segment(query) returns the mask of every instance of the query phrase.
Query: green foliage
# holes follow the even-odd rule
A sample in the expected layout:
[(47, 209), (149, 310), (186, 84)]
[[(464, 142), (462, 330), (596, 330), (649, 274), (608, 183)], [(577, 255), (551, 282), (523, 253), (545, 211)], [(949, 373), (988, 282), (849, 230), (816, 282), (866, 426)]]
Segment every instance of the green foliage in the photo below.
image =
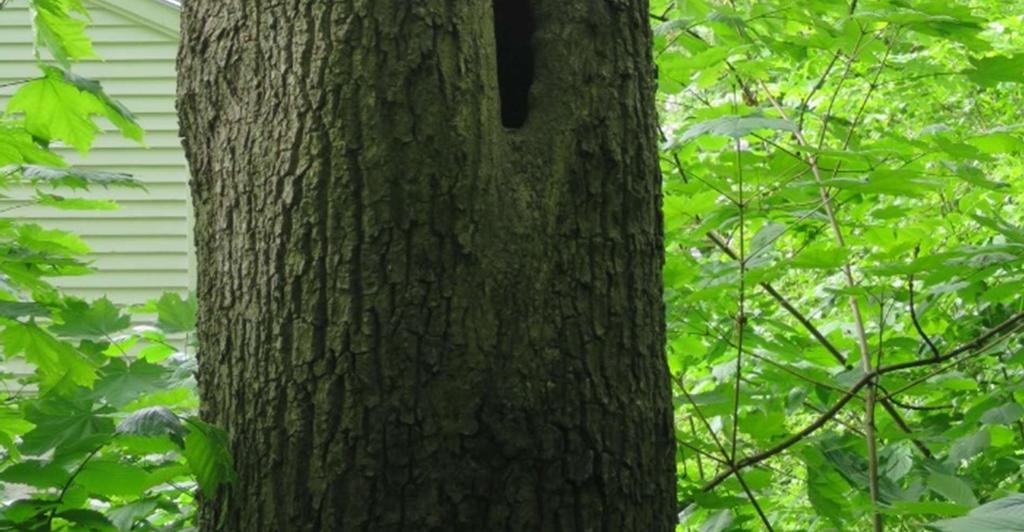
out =
[[(192, 338), (195, 321), (195, 300), (170, 294), (137, 308), (121, 308), (106, 299), (91, 301), (65, 296), (50, 282), (54, 277), (89, 274), (88, 246), (73, 234), (11, 219), (0, 219), (0, 352), (6, 368), (28, 368), (28, 373), (0, 373), (6, 391), (0, 397), (0, 530), (178, 530), (192, 525), (197, 491), (214, 497), (220, 486), (234, 480), (226, 433), (197, 419)], [(16, 207), (32, 205), (60, 209), (116, 209), (113, 202), (64, 196), (62, 189), (74, 191), (98, 187), (142, 187), (131, 176), (72, 168), (50, 147), (60, 142), (86, 154), (101, 127), (95, 120), (102, 116), (129, 138), (142, 142), (142, 131), (129, 112), (103, 92), (99, 83), (70, 73), (75, 60), (95, 57), (84, 31), (87, 13), (78, 0), (30, 0), (41, 77), (23, 82), (9, 102), (6, 115), (0, 118), (0, 190), (17, 187), (34, 191), (34, 198)], [(47, 53), (57, 61), (53, 65), (42, 60)]]
[(188, 419), (189, 431), (185, 439), (184, 454), (190, 469), (195, 476), (200, 488), (206, 493), (214, 493), (217, 487), (222, 484), (233, 482), (235, 475), (228, 449), (227, 433), (218, 428), (208, 424), (197, 418)]
[(929, 529), (945, 532), (977, 532), (985, 530), (1012, 532), (1017, 531), (1024, 531), (1024, 495), (1014, 494), (983, 505), (976, 508), (963, 517), (938, 521), (930, 524)]
[[(937, 519), (935, 530), (1024, 530), (1017, 492), (1024, 491), (1021, 449), (1024, 445), (1024, 346), (1018, 333), (1024, 325), (1024, 214), (1019, 205), (1024, 193), (1024, 139), (1020, 110), (1024, 102), (1024, 4), (986, 0), (932, 1), (652, 0), (662, 118), (668, 347), (675, 388), (681, 530), (869, 530), (876, 520), (888, 529), (916, 530)], [(769, 475), (771, 482), (739, 482), (733, 468), (744, 476)]]

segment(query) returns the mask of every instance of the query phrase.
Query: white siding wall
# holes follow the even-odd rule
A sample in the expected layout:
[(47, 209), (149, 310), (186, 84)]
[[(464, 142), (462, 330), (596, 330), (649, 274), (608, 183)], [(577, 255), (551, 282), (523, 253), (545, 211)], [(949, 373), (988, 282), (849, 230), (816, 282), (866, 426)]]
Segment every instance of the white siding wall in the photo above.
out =
[[(60, 150), (74, 164), (96, 169), (127, 173), (144, 182), (148, 190), (98, 189), (84, 196), (114, 199), (122, 205), (118, 211), (60, 211), (35, 207), (11, 210), (4, 215), (77, 232), (90, 244), (98, 273), (88, 276), (62, 279), (58, 282), (71, 293), (90, 298), (105, 296), (119, 303), (140, 303), (165, 291), (186, 292), (193, 280), (186, 163), (178, 137), (174, 104), (177, 10), (157, 0), (118, 0), (114, 3), (86, 1), (93, 21), (88, 32), (102, 61), (75, 64), (72, 71), (100, 81), (108, 92), (135, 113), (146, 132), (146, 148), (121, 138), (105, 121), (100, 125), (109, 131), (99, 136), (91, 153), (83, 159), (71, 150)], [(0, 12), (0, 85), (38, 75), (32, 58), (31, 31), (25, 0), (10, 0)], [(5, 108), (7, 98), (17, 87), (0, 88), (0, 108)], [(0, 211), (17, 200), (0, 199)]]

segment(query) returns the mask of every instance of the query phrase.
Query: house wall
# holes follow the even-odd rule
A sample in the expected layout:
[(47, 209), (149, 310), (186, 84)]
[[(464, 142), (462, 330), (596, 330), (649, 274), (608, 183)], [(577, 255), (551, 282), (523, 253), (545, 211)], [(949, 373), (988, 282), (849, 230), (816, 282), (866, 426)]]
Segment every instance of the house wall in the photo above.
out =
[[(116, 211), (63, 211), (34, 207), (16, 209), (0, 214), (74, 232), (82, 236), (92, 249), (96, 274), (61, 279), (56, 283), (72, 294), (90, 298), (105, 296), (118, 303), (141, 303), (166, 291), (187, 292), (194, 283), (186, 163), (178, 136), (175, 108), (175, 60), (177, 45), (178, 10), (159, 0), (86, 1), (93, 23), (87, 31), (101, 60), (75, 64), (72, 71), (100, 81), (108, 93), (128, 106), (146, 132), (145, 147), (120, 137), (112, 126), (102, 120), (101, 126), (107, 131), (99, 136), (91, 153), (83, 159), (72, 150), (59, 150), (73, 164), (100, 170), (128, 173), (145, 183), (148, 190), (97, 189), (83, 196), (118, 200), (122, 208)], [(33, 59), (30, 20), (25, 0), (9, 0), (0, 13), (0, 85), (39, 75)], [(0, 212), (14, 205), (27, 191), (16, 191), (12, 199), (0, 199)], [(17, 86), (0, 88), (0, 109), (4, 106)]]

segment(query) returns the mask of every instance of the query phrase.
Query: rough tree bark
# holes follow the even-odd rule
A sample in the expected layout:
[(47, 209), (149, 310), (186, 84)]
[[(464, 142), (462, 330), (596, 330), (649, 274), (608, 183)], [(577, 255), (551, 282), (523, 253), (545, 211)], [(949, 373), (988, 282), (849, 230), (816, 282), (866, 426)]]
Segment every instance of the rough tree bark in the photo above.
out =
[(188, 0), (184, 5), (179, 87), (180, 122), (193, 177), (200, 302), (200, 385), (204, 417), (228, 429), (240, 479), (227, 495), (203, 504), (206, 530), (456, 531), (670, 531), (675, 517), (674, 443), (661, 295), (662, 238), (647, 0), (536, 0), (528, 37), (532, 79), (523, 127), (503, 128), (499, 91), (492, 0)]

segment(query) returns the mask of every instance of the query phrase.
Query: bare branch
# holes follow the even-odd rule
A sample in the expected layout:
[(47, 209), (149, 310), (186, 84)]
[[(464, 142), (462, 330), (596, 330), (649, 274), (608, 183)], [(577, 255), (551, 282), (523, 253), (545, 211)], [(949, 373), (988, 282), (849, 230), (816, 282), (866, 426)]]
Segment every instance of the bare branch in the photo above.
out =
[(984, 334), (941, 357), (922, 359), (880, 367), (863, 376), (833, 405), (811, 423), (773, 447), (738, 461), (728, 470), (721, 472), (702, 487), (702, 491), (710, 491), (727, 479), (733, 472), (758, 464), (783, 452), (813, 433), (833, 419), (849, 401), (853, 399), (861, 389), (868, 385), (876, 377), (886, 374), (914, 368), (928, 366), (951, 360), (967, 352), (974, 351), (986, 346), (993, 339), (1024, 324), (1024, 311), (1012, 317)]
[(908, 282), (909, 294), (909, 310), (913, 325), (918, 334), (928, 346), (935, 357), (940, 357), (941, 353), (923, 329), (919, 321), (915, 307), (915, 300), (914, 279), (912, 275), (911, 275)]
[(752, 504), (755, 510), (768, 532), (774, 532), (774, 528), (763, 511), (760, 505), (757, 501), (750, 488), (743, 478), (741, 473), (738, 470), (735, 475), (743, 490)]

